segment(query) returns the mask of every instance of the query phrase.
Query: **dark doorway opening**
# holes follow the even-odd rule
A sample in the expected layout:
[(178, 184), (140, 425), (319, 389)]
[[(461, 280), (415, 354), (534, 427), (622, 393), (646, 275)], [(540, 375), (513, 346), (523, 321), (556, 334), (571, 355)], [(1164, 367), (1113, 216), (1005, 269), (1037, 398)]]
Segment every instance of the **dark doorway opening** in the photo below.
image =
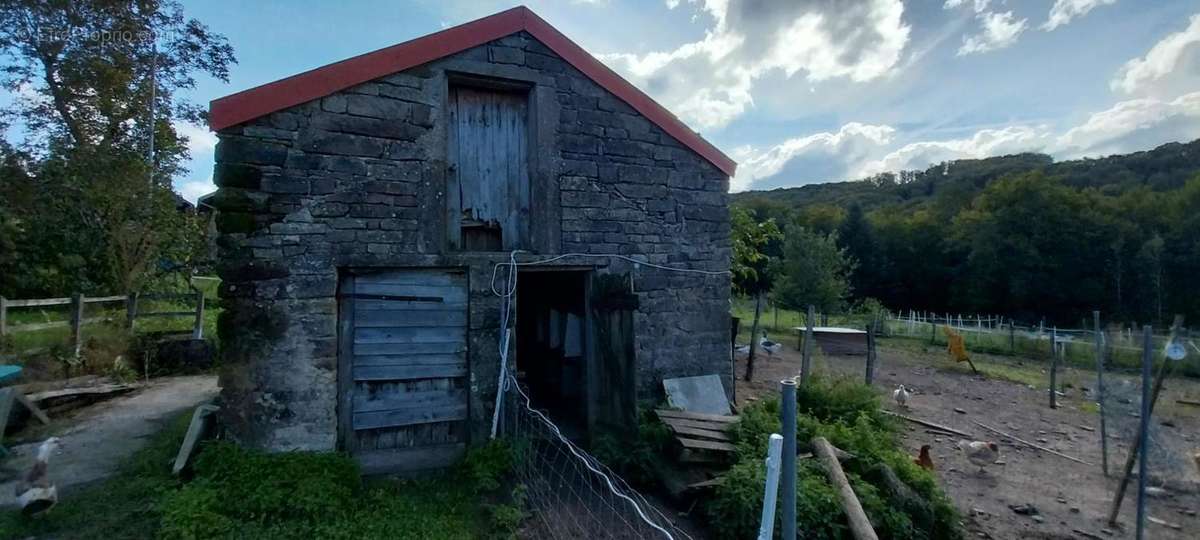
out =
[(587, 339), (588, 318), (585, 299), (588, 270), (547, 270), (539, 269), (520, 271), (517, 294), (516, 346), (516, 367), (519, 381), (528, 391), (534, 407), (547, 413), (567, 437), (577, 440), (586, 435), (588, 394), (587, 379), (588, 346)]

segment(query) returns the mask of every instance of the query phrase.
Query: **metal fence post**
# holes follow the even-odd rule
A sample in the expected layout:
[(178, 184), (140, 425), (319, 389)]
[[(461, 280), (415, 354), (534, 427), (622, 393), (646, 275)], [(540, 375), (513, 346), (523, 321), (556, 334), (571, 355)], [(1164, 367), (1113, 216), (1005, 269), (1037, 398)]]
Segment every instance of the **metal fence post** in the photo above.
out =
[(4, 337), (7, 333), (7, 322), (8, 300), (4, 297), (0, 295), (0, 337)]
[(1059, 357), (1057, 339), (1057, 328), (1053, 327), (1051, 337), (1051, 367), (1049, 373), (1049, 406), (1053, 409), (1057, 409), (1057, 401), (1056, 394), (1058, 359)]
[(781, 469), (783, 494), (781, 499), (782, 509), (781, 538), (796, 539), (796, 456), (797, 452), (796, 429), (796, 384), (794, 380), (782, 380), (781, 385), (781, 410), (780, 408), (782, 439), (782, 465)]
[(71, 298), (70, 315), (72, 349), (76, 358), (80, 356), (82, 341), (82, 328), (84, 316), (84, 296), (80, 293), (74, 293)]
[[(1143, 327), (1143, 348), (1141, 406), (1141, 413), (1139, 429), (1138, 460), (1138, 488), (1136, 518), (1136, 540), (1144, 539), (1144, 526), (1146, 511), (1146, 485), (1148, 470), (1148, 433), (1151, 411), (1151, 385), (1153, 356), (1152, 351), (1152, 330), (1150, 324)], [(1164, 358), (1164, 363), (1169, 361)]]
[(1107, 478), (1109, 474), (1107, 440), (1105, 401), (1104, 370), (1104, 336), (1101, 332), (1100, 311), (1093, 311), (1093, 320), (1094, 324), (1097, 374), (1097, 400), (1099, 416), (1099, 428), (1101, 440), (1102, 462), (1103, 473)]
[(776, 510), (776, 500), (779, 483), (782, 436), (778, 434), (770, 434), (768, 444), (768, 455), (766, 459), (766, 477), (764, 489), (764, 498), (758, 536), (758, 540), (771, 540), (773, 536)]

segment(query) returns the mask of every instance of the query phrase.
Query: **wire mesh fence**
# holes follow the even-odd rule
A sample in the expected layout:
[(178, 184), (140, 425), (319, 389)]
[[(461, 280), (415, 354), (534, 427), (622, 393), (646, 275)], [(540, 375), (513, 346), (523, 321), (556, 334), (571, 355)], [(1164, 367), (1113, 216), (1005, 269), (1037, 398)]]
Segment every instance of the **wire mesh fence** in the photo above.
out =
[(588, 538), (623, 539), (660, 538), (690, 540), (690, 536), (678, 528), (650, 502), (610, 469), (564, 436), (560, 428), (544, 413), (534, 408), (528, 396), (510, 374), (504, 388), (502, 434), (514, 447), (516, 480), (523, 486), (527, 507), (531, 514), (528, 528), (521, 533), (526, 538), (565, 539)]
[[(1056, 353), (1061, 364), (1092, 369), (1096, 366), (1098, 345), (1104, 356), (1105, 369), (1136, 371), (1140, 368), (1142, 353), (1142, 338), (1140, 330), (1120, 325), (1106, 325), (1101, 327), (1098, 337), (1096, 330), (1083, 328), (1058, 328), (1044, 324), (1032, 325), (994, 316), (916, 314), (909, 312), (904, 314), (887, 314), (882, 332), (889, 336), (921, 340), (931, 345), (947, 345), (947, 329), (961, 336), (968, 351), (1020, 357), (1049, 362)], [(1200, 377), (1200, 355), (1192, 355), (1173, 370), (1178, 375)], [(1152, 345), (1155, 350), (1162, 350), (1170, 338), (1168, 334), (1153, 334)], [(1185, 330), (1184, 340), (1189, 338)]]

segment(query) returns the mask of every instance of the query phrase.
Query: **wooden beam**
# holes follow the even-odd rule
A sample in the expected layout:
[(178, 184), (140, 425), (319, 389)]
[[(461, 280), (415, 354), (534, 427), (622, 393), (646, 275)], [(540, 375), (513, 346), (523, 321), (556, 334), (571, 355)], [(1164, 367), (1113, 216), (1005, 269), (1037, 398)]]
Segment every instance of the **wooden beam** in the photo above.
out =
[(1086, 465), (1091, 466), (1092, 464), (1082, 460), (1025, 440), (1019, 438), (994, 428), (988, 426), (977, 421), (974, 421), (975, 424), (987, 430), (1003, 437), (1011, 439), (1031, 447), (1069, 460)]
[(692, 428), (679, 426), (671, 426), (672, 431), (682, 436), (698, 437), (704, 439), (714, 439), (712, 440), (727, 442), (733, 440), (728, 435), (721, 431), (717, 431), (713, 430)]
[(711, 441), (699, 440), (682, 437), (675, 438), (682, 444), (685, 449), (692, 450), (706, 450), (726, 452), (732, 452), (736, 451), (736, 447), (730, 443)]
[(219, 410), (217, 406), (206, 404), (197, 407), (194, 412), (188, 429), (173, 465), (172, 473), (177, 476), (186, 466), (197, 445), (207, 428), (211, 414)]
[(964, 437), (970, 438), (974, 436), (959, 430), (935, 423), (886, 410), (881, 410), (882, 413), (903, 419), (910, 422), (936, 429)]
[(852, 534), (856, 540), (879, 540), (859, 501), (853, 491), (845, 475), (835, 454), (833, 446), (824, 437), (817, 437), (811, 441), (814, 451), (819, 457), (829, 480), (833, 484), (843, 510), (847, 517)]
[(741, 417), (734, 415), (729, 416), (723, 415), (717, 415), (662, 409), (656, 409), (655, 412), (661, 418), (675, 418), (689, 420), (697, 420), (724, 423), (736, 423)]

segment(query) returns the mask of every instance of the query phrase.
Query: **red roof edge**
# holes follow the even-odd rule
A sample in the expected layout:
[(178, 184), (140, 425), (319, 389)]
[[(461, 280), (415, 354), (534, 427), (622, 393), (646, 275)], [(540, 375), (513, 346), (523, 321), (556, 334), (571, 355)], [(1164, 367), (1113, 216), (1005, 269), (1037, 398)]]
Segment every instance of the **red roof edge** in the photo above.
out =
[(528, 32), (573, 66), (729, 176), (735, 175), (737, 163), (692, 130), (664, 107), (617, 74), (526, 7), (519, 6), (486, 17), (402, 43), (357, 56), (220, 98), (210, 102), (210, 129), (218, 131), (281, 110), (323, 97), (351, 87), (459, 52), (523, 30)]

